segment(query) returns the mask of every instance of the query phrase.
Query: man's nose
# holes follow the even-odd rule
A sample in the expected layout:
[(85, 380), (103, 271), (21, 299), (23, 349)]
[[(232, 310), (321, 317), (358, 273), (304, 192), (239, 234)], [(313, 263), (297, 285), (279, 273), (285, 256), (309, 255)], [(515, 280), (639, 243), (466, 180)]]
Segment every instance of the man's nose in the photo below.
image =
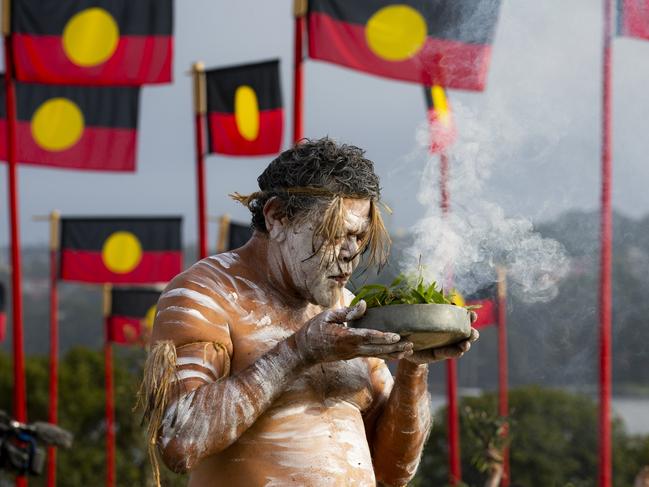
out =
[(339, 255), (341, 260), (345, 262), (349, 262), (353, 260), (356, 256), (358, 252), (358, 244), (355, 237), (353, 236), (345, 239), (341, 247)]

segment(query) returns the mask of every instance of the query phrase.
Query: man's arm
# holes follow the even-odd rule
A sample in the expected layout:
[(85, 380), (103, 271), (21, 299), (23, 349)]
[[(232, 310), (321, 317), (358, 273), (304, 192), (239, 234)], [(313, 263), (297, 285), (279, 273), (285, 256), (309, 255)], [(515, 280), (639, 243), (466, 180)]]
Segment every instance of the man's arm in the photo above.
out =
[[(428, 363), (461, 357), (479, 337), (478, 331), (473, 329), (470, 338), (456, 345), (417, 352), (400, 361), (389, 398), (385, 401), (372, 433), (372, 450), (377, 480), (387, 485), (394, 486), (406, 485), (415, 475), (432, 423), (430, 399), (427, 389)], [(476, 320), (473, 313), (471, 319)]]
[(379, 482), (391, 486), (404, 486), (414, 477), (432, 422), (430, 407), (430, 400), (427, 388), (428, 367), (401, 360), (399, 364), (392, 389), (376, 422), (372, 439), (372, 450), (376, 477)]
[(182, 395), (168, 407), (162, 423), (159, 444), (165, 464), (174, 471), (181, 472), (189, 470), (205, 457), (220, 452), (236, 441), (258, 418), (284, 390), (291, 381), (307, 366), (299, 355), (294, 337), (290, 337), (276, 346), (240, 373), (226, 377), (222, 377), (217, 381), (203, 384)]

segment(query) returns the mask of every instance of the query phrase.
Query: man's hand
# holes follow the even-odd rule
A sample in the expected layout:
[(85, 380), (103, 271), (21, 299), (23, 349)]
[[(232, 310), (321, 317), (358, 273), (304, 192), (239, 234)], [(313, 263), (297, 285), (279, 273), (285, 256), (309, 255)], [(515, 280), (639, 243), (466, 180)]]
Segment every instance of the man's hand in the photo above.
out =
[(321, 313), (309, 320), (295, 335), (298, 352), (305, 362), (310, 365), (318, 363), (352, 359), (358, 357), (379, 357), (389, 359), (400, 359), (412, 355), (412, 342), (400, 342), (400, 335), (393, 333), (385, 333), (375, 330), (346, 328), (343, 323), (360, 318), (366, 312), (366, 303), (362, 300), (353, 307), (347, 307), (330, 310)]
[[(479, 331), (473, 328), (472, 327), (470, 336), (469, 338), (451, 346), (428, 349), (415, 352), (411, 355), (404, 358), (407, 360), (418, 365), (431, 363), (448, 359), (459, 358), (471, 348), (471, 344), (479, 339)], [(471, 314), (471, 323), (474, 323), (477, 318), (477, 314), (472, 311)]]

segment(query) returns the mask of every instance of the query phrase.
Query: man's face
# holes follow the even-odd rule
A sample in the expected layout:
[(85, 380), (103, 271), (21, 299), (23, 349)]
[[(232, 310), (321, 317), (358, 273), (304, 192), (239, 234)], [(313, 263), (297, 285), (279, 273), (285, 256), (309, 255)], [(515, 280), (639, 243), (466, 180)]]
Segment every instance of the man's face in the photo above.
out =
[(286, 229), (286, 237), (281, 246), (284, 262), (293, 286), (300, 294), (312, 303), (325, 307), (331, 307), (339, 304), (344, 288), (359, 260), (358, 249), (369, 228), (370, 200), (343, 199), (345, 232), (336, 241), (334, 248), (324, 248), (316, 238), (314, 250), (314, 231), (318, 225), (321, 214), (309, 220), (291, 225)]

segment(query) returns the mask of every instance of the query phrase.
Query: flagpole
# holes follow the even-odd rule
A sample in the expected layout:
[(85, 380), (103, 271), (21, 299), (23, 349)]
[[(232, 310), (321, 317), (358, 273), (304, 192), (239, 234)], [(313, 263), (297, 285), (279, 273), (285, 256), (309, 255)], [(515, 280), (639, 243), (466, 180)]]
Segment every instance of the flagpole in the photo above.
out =
[(219, 226), (217, 242), (217, 253), (225, 252), (228, 248), (227, 241), (228, 241), (229, 233), (230, 219), (229, 215), (225, 214), (220, 217), (218, 221), (219, 222)]
[(193, 64), (192, 70), (193, 76), (194, 104), (196, 157), (197, 183), (197, 205), (198, 211), (197, 215), (198, 237), (198, 255), (199, 259), (206, 258), (208, 253), (207, 246), (207, 226), (205, 176), (205, 145), (204, 122), (206, 111), (206, 101), (205, 68), (204, 63), (199, 61)]
[(114, 422), (115, 418), (114, 405), (113, 363), (112, 350), (107, 321), (110, 314), (111, 306), (111, 290), (112, 286), (109, 284), (103, 284), (103, 323), (105, 330), (104, 359), (105, 361), (105, 412), (106, 434), (106, 487), (115, 487), (116, 483), (115, 466), (115, 429)]
[[(53, 424), (58, 424), (58, 365), (59, 359), (58, 355), (59, 351), (58, 310), (58, 265), (60, 213), (55, 209), (50, 215), (50, 308), (50, 338), (49, 371), (49, 400), (48, 421)], [(56, 487), (56, 447), (49, 446), (47, 452), (47, 487)]]
[[(461, 481), (460, 439), (459, 430), (459, 419), (457, 399), (457, 364), (454, 358), (446, 361), (448, 417), (447, 420), (448, 436), (449, 462), (449, 483), (452, 485), (458, 485)], [(440, 152), (440, 182), (441, 204), (442, 215), (446, 217), (450, 210), (450, 198), (448, 185), (449, 171), (449, 160), (446, 151)]]
[(303, 88), (304, 76), (303, 65), (304, 63), (303, 46), (305, 26), (305, 22), (308, 6), (308, 0), (294, 0), (293, 11), (295, 21), (294, 58), (294, 72), (293, 95), (293, 142), (296, 143), (304, 137), (303, 126)]
[[(13, 62), (12, 39), (10, 28), (10, 0), (3, 0), (3, 23), (5, 66), (5, 95), (7, 127), (6, 137), (8, 172), (8, 187), (10, 215), (10, 233), (12, 288), (13, 384), (13, 411), (16, 421), (27, 422), (24, 350), (23, 315), (19, 218), (16, 139), (16, 106), (15, 89), (13, 77)], [(25, 476), (18, 476), (16, 480), (16, 486), (22, 487), (27, 485), (27, 480)]]
[[(508, 358), (506, 318), (507, 316), (507, 294), (506, 271), (503, 267), (498, 267), (498, 288), (497, 292), (498, 304), (498, 371), (499, 393), (499, 415), (504, 418), (509, 417), (508, 390)], [(509, 449), (507, 446), (503, 452), (503, 474), (500, 487), (508, 487), (510, 483), (510, 472)], [(506, 424), (503, 435), (507, 436), (509, 433), (509, 428)]]
[(600, 304), (600, 386), (599, 431), (599, 487), (612, 487), (611, 427), (611, 393), (612, 379), (611, 362), (612, 358), (611, 335), (612, 303), (612, 282), (611, 278), (612, 258), (612, 225), (611, 192), (612, 162), (612, 125), (611, 118), (612, 96), (612, 55), (611, 44), (612, 12), (610, 0), (604, 0), (603, 54), (602, 132), (602, 163), (600, 231), (601, 235), (599, 300)]

